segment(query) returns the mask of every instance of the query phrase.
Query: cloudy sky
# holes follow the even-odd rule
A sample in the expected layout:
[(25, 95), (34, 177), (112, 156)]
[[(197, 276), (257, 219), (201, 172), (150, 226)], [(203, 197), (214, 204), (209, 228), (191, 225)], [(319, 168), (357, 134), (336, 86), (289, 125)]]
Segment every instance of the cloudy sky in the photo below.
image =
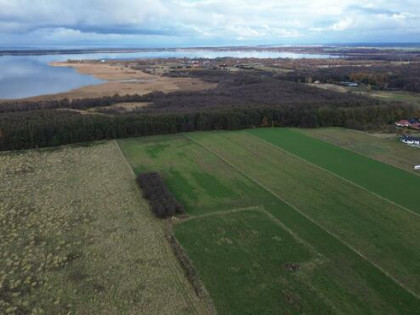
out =
[(276, 44), (307, 44), (381, 42), (420, 42), (420, 9), (419, 0), (257, 0), (10, 0), (0, 0), (0, 46), (36, 45), (103, 46), (162, 47), (185, 46)]

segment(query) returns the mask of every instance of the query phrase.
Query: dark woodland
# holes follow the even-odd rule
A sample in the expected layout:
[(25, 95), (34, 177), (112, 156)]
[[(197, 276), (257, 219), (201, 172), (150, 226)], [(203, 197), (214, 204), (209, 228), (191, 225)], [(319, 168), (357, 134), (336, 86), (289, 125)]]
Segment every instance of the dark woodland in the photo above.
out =
[[(320, 89), (286, 79), (275, 77), (272, 73), (255, 71), (240, 71), (236, 73), (218, 70), (172, 73), (173, 76), (195, 76), (207, 81), (217, 82), (218, 86), (214, 89), (198, 92), (151, 93), (143, 96), (118, 96), (89, 99), (65, 100), (37, 102), (12, 102), (0, 104), (0, 150), (11, 150), (44, 147), (98, 140), (205, 130), (231, 130), (258, 127), (303, 127), (307, 128), (335, 126), (359, 129), (375, 129), (406, 117), (419, 116), (418, 109), (407, 105), (386, 103), (352, 93), (344, 94)], [(147, 102), (151, 105), (130, 112), (125, 112), (109, 106), (125, 102)], [(87, 108), (93, 111), (84, 112)]]
[(168, 190), (165, 183), (159, 174), (155, 172), (147, 172), (139, 174), (137, 178), (137, 182), (142, 189), (143, 195), (149, 202), (156, 217), (163, 218), (171, 217), (176, 214), (182, 214), (186, 212), (182, 204), (178, 202), (172, 194)]

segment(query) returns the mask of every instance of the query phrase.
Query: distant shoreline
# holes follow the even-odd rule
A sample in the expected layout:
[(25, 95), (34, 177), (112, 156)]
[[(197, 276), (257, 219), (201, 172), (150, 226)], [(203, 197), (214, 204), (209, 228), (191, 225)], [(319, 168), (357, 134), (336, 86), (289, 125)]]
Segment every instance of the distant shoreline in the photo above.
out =
[(245, 52), (249, 51), (264, 52), (293, 53), (299, 54), (338, 55), (346, 56), (356, 53), (362, 54), (379, 53), (403, 53), (407, 54), (420, 53), (420, 44), (387, 44), (383, 44), (335, 45), (306, 45), (254, 46), (235, 46), (213, 47), (190, 47), (168, 48), (94, 48), (72, 49), (0, 49), (0, 56), (28, 56), (33, 55), (37, 56), (44, 55), (71, 55), (90, 54), (113, 53), (123, 53), (174, 52), (185, 51), (189, 52), (200, 51), (211, 51), (215, 52), (232, 51)]
[(118, 53), (131, 53), (154, 52), (169, 52), (190, 51), (188, 52), (197, 51), (212, 51), (216, 52), (225, 51), (257, 51), (261, 52), (265, 51), (276, 52), (302, 53), (313, 54), (323, 54), (328, 55), (335, 54), (324, 50), (331, 47), (321, 46), (298, 46), (276, 47), (240, 46), (242, 47), (201, 47), (179, 48), (141, 48), (137, 49), (123, 48), (112, 48), (90, 49), (48, 49), (44, 50), (42, 49), (20, 50), (16, 49), (12, 50), (0, 50), (0, 56), (8, 55), (15, 56), (42, 55), (51, 55), (74, 54), (74, 55), (83, 54)]
[(25, 101), (29, 102), (34, 101), (44, 101), (66, 99), (96, 98), (116, 95), (114, 94), (142, 95), (157, 91), (165, 93), (180, 91), (199, 91), (214, 88), (217, 84), (205, 82), (197, 78), (171, 78), (158, 75), (148, 74), (140, 70), (134, 70), (125, 66), (117, 66), (105, 63), (104, 64), (93, 61), (89, 62), (67, 62), (51, 62), (47, 65), (54, 67), (65, 67), (72, 68), (79, 73), (85, 75), (90, 75), (105, 82), (94, 85), (87, 85), (77, 88), (57, 93), (47, 94), (15, 99), (0, 99), (0, 103), (4, 102)]

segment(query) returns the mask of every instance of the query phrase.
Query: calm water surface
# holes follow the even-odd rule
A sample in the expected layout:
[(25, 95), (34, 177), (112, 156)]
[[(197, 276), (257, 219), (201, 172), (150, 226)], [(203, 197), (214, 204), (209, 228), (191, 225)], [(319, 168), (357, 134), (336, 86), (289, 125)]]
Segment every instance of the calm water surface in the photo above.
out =
[(271, 51), (211, 51), (199, 50), (195, 51), (187, 50), (178, 50), (174, 51), (139, 52), (129, 53), (105, 53), (66, 55), (18, 56), (0, 56), (0, 99), (13, 99), (64, 92), (73, 89), (88, 85), (93, 85), (102, 83), (103, 81), (89, 75), (79, 74), (73, 68), (53, 67), (48, 65), (49, 62), (56, 61), (65, 61), (69, 59), (77, 60), (90, 59), (120, 59), (151, 58), (181, 58), (185, 57), (192, 58), (207, 58), (230, 57), (244, 58), (248, 57), (259, 58), (328, 58), (328, 55), (299, 54), (291, 53), (283, 53)]

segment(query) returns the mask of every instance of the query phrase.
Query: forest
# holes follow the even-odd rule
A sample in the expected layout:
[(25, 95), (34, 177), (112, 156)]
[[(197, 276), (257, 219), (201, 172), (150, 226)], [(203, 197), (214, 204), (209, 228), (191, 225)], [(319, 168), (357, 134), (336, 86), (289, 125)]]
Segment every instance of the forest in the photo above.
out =
[[(316, 127), (339, 126), (357, 129), (371, 129), (380, 128), (402, 118), (419, 115), (418, 110), (406, 105), (383, 103), (377, 100), (353, 94), (343, 94), (320, 89), (274, 77), (269, 73), (239, 71), (235, 73), (218, 70), (212, 71), (198, 71), (171, 75), (183, 75), (198, 76), (202, 79), (218, 83), (217, 87), (208, 91), (194, 92), (152, 93), (142, 96), (116, 96), (94, 99), (66, 100), (43, 102), (13, 102), (0, 104), (0, 150), (11, 150), (44, 147), (99, 140), (203, 130), (232, 130), (246, 128), (279, 126), (302, 127)], [(149, 106), (129, 112), (124, 112), (108, 106), (124, 102), (150, 102)], [(89, 108), (95, 108), (94, 112), (82, 112)]]
[(307, 82), (309, 77), (312, 82), (319, 80), (322, 83), (330, 83), (337, 84), (343, 81), (348, 81), (370, 85), (373, 89), (386, 90), (398, 90), (410, 92), (420, 93), (420, 64), (416, 63), (408, 63), (400, 65), (384, 64), (378, 64), (371, 66), (347, 66), (319, 68), (314, 68), (303, 70), (296, 70), (281, 77), (286, 80), (296, 82)]

